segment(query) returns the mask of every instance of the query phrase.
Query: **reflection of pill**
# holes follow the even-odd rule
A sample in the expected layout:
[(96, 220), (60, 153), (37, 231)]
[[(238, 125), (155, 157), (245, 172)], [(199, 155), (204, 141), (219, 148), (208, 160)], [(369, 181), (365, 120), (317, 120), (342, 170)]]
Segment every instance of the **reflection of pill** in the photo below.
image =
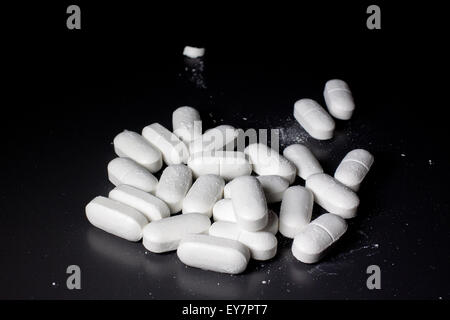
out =
[(208, 130), (202, 135), (189, 143), (189, 150), (190, 154), (206, 152), (219, 150), (234, 151), (236, 142), (235, 141), (238, 135), (238, 131), (232, 126), (228, 125), (220, 125), (216, 127)]
[(242, 176), (235, 179), (234, 180), (231, 186), (231, 198), (233, 207), (238, 225), (243, 229), (249, 231), (258, 231), (266, 227), (268, 220), (268, 211), (266, 199), (260, 183), (254, 176)]
[(319, 173), (323, 173), (323, 169), (318, 161), (311, 151), (305, 146), (301, 144), (294, 144), (284, 148), (283, 155), (295, 165), (297, 169), (297, 175), (305, 180), (313, 174)]
[(305, 263), (314, 263), (320, 260), (326, 253), (328, 248), (333, 244), (344, 234), (347, 229), (347, 224), (345, 220), (340, 217), (330, 213), (326, 213), (314, 220), (295, 236), (292, 246), (292, 252), (295, 258)]
[(115, 188), (109, 192), (109, 198), (120, 202), (130, 206), (136, 209), (143, 214), (144, 214), (149, 221), (154, 221), (162, 219), (170, 216), (170, 210), (166, 203), (151, 194), (131, 186), (125, 185), (120, 185)]
[[(222, 199), (215, 204), (213, 208), (213, 221), (222, 221), (236, 223), (236, 218), (233, 207), (231, 199)], [(278, 232), (278, 227), (279, 221), (277, 214), (273, 210), (269, 210), (268, 215), (268, 221), (266, 226), (260, 231), (266, 231), (275, 234)]]
[(108, 167), (108, 177), (111, 182), (116, 186), (123, 184), (129, 185), (137, 188), (147, 192), (153, 192), (156, 188), (158, 182), (157, 178), (152, 175), (149, 171), (134, 161), (128, 158), (115, 158), (109, 162)]
[(253, 167), (253, 171), (259, 175), (277, 175), (288, 180), (290, 184), (295, 180), (296, 174), (296, 168), (291, 162), (281, 155), (276, 151), (270, 148), (266, 145), (259, 143), (255, 143), (250, 145), (246, 148), (244, 152), (248, 156), (251, 163)]
[(190, 58), (197, 58), (202, 57), (205, 53), (205, 49), (203, 48), (194, 47), (190, 46), (185, 46), (182, 54)]
[(190, 156), (188, 161), (188, 165), (191, 169), (195, 177), (207, 174), (214, 174), (220, 176), (226, 180), (230, 180), (243, 175), (250, 175), (252, 171), (252, 167), (243, 152), (231, 151), (215, 151), (211, 152), (196, 153)]
[(315, 202), (329, 212), (340, 216), (346, 219), (355, 217), (356, 215), (359, 204), (359, 199), (355, 192), (327, 174), (322, 173), (310, 176), (306, 181), (305, 186), (313, 192)]
[(187, 106), (177, 108), (173, 113), (172, 118), (173, 129), (173, 133), (186, 143), (190, 143), (192, 141), (196, 138), (201, 136), (202, 132), (202, 128), (200, 116), (199, 112), (195, 109), (191, 107)]
[(143, 246), (152, 252), (159, 253), (176, 250), (181, 239), (188, 234), (207, 233), (208, 230), (211, 224), (209, 218), (204, 215), (196, 213), (190, 213), (170, 217), (149, 223), (143, 230)]
[(180, 244), (177, 251), (178, 258), (185, 264), (192, 267), (224, 273), (235, 274), (241, 273), (246, 269), (250, 256), (249, 249), (241, 243), (235, 240), (216, 237), (208, 235), (191, 235), (184, 236)]
[(274, 257), (277, 251), (277, 238), (272, 233), (264, 231), (250, 232), (240, 229), (236, 223), (221, 221), (213, 223), (209, 229), (209, 234), (213, 236), (236, 240), (240, 242), (249, 248), (252, 258), (256, 260), (268, 260)]
[(175, 165), (169, 166), (165, 168), (160, 178), (160, 180), (156, 188), (155, 195), (162, 200), (169, 206), (171, 213), (175, 213), (180, 211), (182, 207), (183, 200), (192, 184), (192, 171), (186, 166), (181, 164), (179, 165)]
[(307, 132), (314, 138), (320, 140), (326, 140), (332, 138), (335, 127), (335, 123), (331, 116), (315, 101), (311, 99), (301, 99), (296, 102), (294, 106), (294, 117)]
[(98, 196), (86, 205), (86, 215), (90, 223), (99, 228), (107, 232), (130, 241), (139, 241), (142, 237), (142, 228), (149, 223), (148, 222), (144, 215), (135, 209), (117, 201), (104, 197)]
[(189, 153), (187, 147), (177, 136), (167, 129), (158, 123), (154, 123), (143, 128), (142, 134), (144, 138), (148, 141), (162, 153), (162, 157), (164, 161), (167, 165), (173, 165), (177, 164), (186, 163), (189, 156)]
[(223, 189), (225, 184), (224, 180), (220, 177), (216, 175), (202, 175), (194, 182), (183, 201), (182, 208), (183, 214), (188, 213), (194, 212), (203, 214), (210, 218), (212, 215), (212, 210), (215, 204), (218, 200), (222, 198), (223, 194)]
[(113, 142), (116, 154), (120, 157), (125, 157), (130, 158), (138, 163), (147, 169), (151, 172), (156, 172), (160, 170), (162, 166), (162, 156), (160, 151), (154, 147), (143, 137), (137, 133), (130, 131), (125, 130), (119, 134), (115, 137)]
[(324, 91), (324, 96), (325, 100), (328, 110), (332, 116), (338, 119), (345, 120), (350, 119), (353, 113), (355, 106), (352, 94), (347, 83), (342, 80), (334, 79), (335, 80), (330, 80), (326, 83)]
[(311, 219), (314, 199), (311, 191), (301, 186), (292, 186), (285, 191), (284, 194), (280, 209), (279, 226), (279, 230), (282, 235), (289, 238), (293, 238), (304, 228), (308, 225)]
[(374, 157), (367, 151), (363, 149), (356, 149), (349, 152), (343, 159), (336, 170), (334, 175), (335, 179), (336, 179), (353, 190), (358, 191), (361, 183), (370, 169), (374, 161)]

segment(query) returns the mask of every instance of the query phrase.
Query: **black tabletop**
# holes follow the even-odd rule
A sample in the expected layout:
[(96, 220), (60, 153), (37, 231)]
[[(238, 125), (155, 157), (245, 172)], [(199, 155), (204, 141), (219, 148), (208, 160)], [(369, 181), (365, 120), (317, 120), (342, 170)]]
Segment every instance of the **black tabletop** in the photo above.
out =
[[(444, 106), (420, 101), (419, 93), (433, 79), (420, 74), (433, 65), (432, 59), (425, 61), (415, 50), (428, 40), (419, 31), (413, 35), (406, 32), (403, 23), (392, 18), (399, 9), (386, 7), (382, 30), (367, 30), (364, 4), (342, 8), (281, 8), (271, 12), (266, 8), (245, 8), (245, 14), (228, 7), (216, 21), (217, 10), (208, 15), (158, 14), (133, 8), (82, 8), (85, 23), (79, 32), (65, 30), (65, 17), (51, 18), (65, 6), (52, 7), (42, 30), (30, 30), (11, 67), (16, 68), (10, 79), (12, 99), (6, 104), (12, 115), (4, 118), (4, 147), (0, 211), (0, 299), (70, 298), (179, 299), (407, 299), (417, 298), (446, 299), (450, 297), (448, 270), (450, 266), (448, 179), (448, 130), (445, 124)], [(106, 163), (115, 157), (112, 142), (115, 135), (125, 129), (140, 132), (144, 126), (157, 121), (171, 130), (172, 111), (184, 104), (200, 110), (204, 130), (224, 123), (245, 129), (271, 129), (279, 131), (281, 149), (293, 143), (304, 143), (313, 151), (327, 173), (332, 175), (345, 154), (355, 148), (368, 149), (376, 159), (358, 194), (361, 201), (358, 216), (350, 221), (347, 233), (320, 263), (309, 265), (296, 261), (291, 252), (291, 240), (278, 235), (279, 246), (276, 258), (263, 262), (251, 261), (244, 274), (233, 276), (186, 267), (174, 253), (156, 254), (148, 252), (141, 243), (132, 243), (106, 233), (89, 224), (84, 211), (85, 205), (97, 195), (106, 196), (113, 186), (107, 179)], [(337, 77), (348, 82), (355, 98), (356, 110), (350, 121), (338, 121), (334, 137), (326, 141), (315, 140), (304, 131), (293, 117), (293, 103), (300, 98), (313, 98), (324, 106), (323, 91), (325, 81)], [(68, 265), (78, 265), (81, 271), (82, 290), (67, 290)], [(199, 61), (182, 57), (183, 46), (190, 43), (206, 47), (206, 56)], [(366, 285), (369, 265), (378, 265), (381, 271), (381, 290), (369, 290)], [(316, 204), (313, 217), (325, 212)], [(298, 177), (295, 184), (305, 185)], [(278, 213), (279, 203), (272, 208)]]

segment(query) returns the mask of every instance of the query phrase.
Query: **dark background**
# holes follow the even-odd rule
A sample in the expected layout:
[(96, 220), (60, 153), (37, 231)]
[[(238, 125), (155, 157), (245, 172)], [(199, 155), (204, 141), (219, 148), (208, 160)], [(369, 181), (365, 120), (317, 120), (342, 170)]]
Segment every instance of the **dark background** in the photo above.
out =
[[(445, 66), (439, 59), (444, 56), (445, 33), (439, 27), (437, 14), (444, 9), (434, 5), (416, 7), (411, 3), (388, 4), (381, 1), (382, 30), (368, 30), (366, 8), (371, 2), (335, 4), (323, 2), (311, 4), (217, 2), (213, 5), (199, 2), (144, 5), (130, 2), (94, 4), (77, 0), (81, 8), (82, 30), (66, 30), (66, 2), (43, 5), (20, 3), (18, 7), (4, 12), (8, 17), (3, 49), (4, 54), (3, 143), (0, 214), (0, 299), (83, 299), (87, 298), (148, 299), (449, 299), (450, 236), (448, 188), (448, 129), (446, 111), (448, 100), (436, 100)], [(280, 236), (279, 252), (272, 261), (252, 262), (244, 274), (237, 276), (224, 275), (185, 267), (173, 253), (160, 255), (148, 253), (140, 243), (131, 243), (105, 233), (90, 225), (85, 217), (84, 206), (96, 195), (107, 195), (112, 186), (107, 179), (106, 165), (114, 156), (112, 141), (115, 135), (124, 129), (140, 132), (147, 124), (158, 122), (170, 128), (172, 111), (180, 105), (192, 105), (200, 110), (205, 129), (222, 123), (244, 128), (277, 128), (286, 133), (282, 138), (283, 146), (302, 141), (317, 155), (326, 172), (332, 174), (344, 155), (354, 148), (365, 148), (374, 154), (375, 162), (359, 193), (361, 204), (358, 217), (351, 221), (349, 230), (327, 258), (315, 265), (305, 265), (294, 259), (290, 251), (291, 241)], [(300, 98), (309, 97), (324, 105), (322, 94), (324, 83), (331, 78), (345, 79), (352, 88), (357, 108), (351, 121), (337, 121), (337, 129), (333, 140), (320, 142), (308, 137), (292, 117), (293, 103)], [(80, 265), (82, 272), (82, 290), (66, 290), (66, 267), (72, 264)], [(373, 264), (381, 266), (382, 289), (370, 291), (366, 286), (366, 267)], [(186, 44), (206, 46), (206, 54), (201, 65), (186, 60), (181, 53)], [(316, 207), (314, 216), (324, 212)]]

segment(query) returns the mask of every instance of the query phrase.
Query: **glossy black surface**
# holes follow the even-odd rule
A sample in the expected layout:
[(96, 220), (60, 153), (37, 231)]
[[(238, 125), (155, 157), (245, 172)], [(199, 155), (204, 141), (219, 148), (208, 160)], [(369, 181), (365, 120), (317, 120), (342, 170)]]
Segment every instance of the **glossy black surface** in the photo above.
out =
[[(405, 28), (398, 8), (388, 7), (383, 12), (383, 29), (378, 32), (365, 29), (365, 6), (360, 4), (335, 7), (280, 8), (275, 10), (257, 7), (234, 11), (231, 6), (211, 15), (166, 11), (119, 6), (82, 8), (86, 23), (78, 34), (65, 30), (64, 6), (60, 4), (46, 10), (47, 18), (39, 30), (21, 30), (27, 35), (17, 48), (10, 79), (12, 99), (8, 103), (13, 115), (4, 120), (4, 165), (1, 177), (0, 228), (0, 298), (19, 298), (230, 299), (403, 299), (416, 298), (449, 299), (450, 249), (448, 183), (448, 129), (445, 125), (444, 105), (420, 100), (419, 94), (434, 78), (421, 76), (423, 72), (434, 68), (433, 59), (426, 60), (416, 51), (430, 39), (419, 31), (412, 34)], [(106, 164), (115, 156), (111, 142), (116, 134), (125, 129), (139, 131), (149, 123), (158, 122), (170, 128), (172, 111), (180, 105), (192, 105), (200, 110), (205, 129), (222, 123), (244, 128), (281, 129), (283, 146), (301, 141), (311, 148), (327, 172), (332, 174), (344, 155), (354, 148), (365, 148), (374, 154), (375, 162), (359, 193), (361, 204), (358, 217), (352, 220), (345, 236), (322, 262), (307, 266), (294, 259), (290, 251), (291, 241), (279, 236), (279, 252), (272, 261), (251, 262), (243, 275), (231, 276), (185, 267), (173, 253), (158, 255), (147, 252), (141, 243), (130, 243), (95, 228), (85, 218), (84, 207), (96, 195), (106, 195), (113, 186), (107, 181)], [(314, 98), (323, 105), (322, 87), (330, 78), (343, 78), (353, 90), (357, 108), (351, 121), (338, 121), (334, 139), (320, 142), (308, 137), (292, 117), (294, 101), (304, 97)], [(182, 58), (182, 48), (189, 41), (206, 45), (207, 53), (201, 64)], [(80, 265), (82, 272), (82, 290), (66, 289), (66, 267), (73, 264)], [(366, 268), (373, 263), (381, 267), (382, 290), (369, 291), (366, 286)], [(324, 212), (316, 206), (314, 216)]]

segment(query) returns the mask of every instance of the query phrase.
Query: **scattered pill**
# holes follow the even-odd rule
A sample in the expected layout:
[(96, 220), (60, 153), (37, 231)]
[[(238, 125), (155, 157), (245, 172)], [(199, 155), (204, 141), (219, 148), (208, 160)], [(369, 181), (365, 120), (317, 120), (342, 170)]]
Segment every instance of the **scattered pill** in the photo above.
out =
[(367, 151), (363, 149), (356, 149), (349, 152), (343, 159), (337, 168), (334, 175), (335, 179), (339, 181), (343, 184), (355, 191), (358, 191), (361, 183), (370, 169), (374, 161), (374, 157)]
[(286, 189), (289, 187), (289, 181), (277, 175), (262, 175), (256, 177), (261, 184), (263, 190), (266, 197), (267, 203), (271, 203), (280, 202)]
[(352, 115), (355, 108), (353, 97), (348, 85), (345, 81), (337, 79), (327, 81), (324, 91), (324, 96), (325, 100), (328, 110), (332, 116), (338, 119), (345, 120), (350, 119)]
[(142, 237), (142, 228), (149, 223), (148, 222), (144, 215), (135, 209), (119, 202), (105, 197), (98, 196), (86, 205), (86, 215), (90, 223), (96, 227), (114, 235), (130, 241), (139, 241)]
[(185, 46), (182, 54), (190, 58), (197, 58), (202, 57), (205, 53), (205, 49), (203, 48), (194, 47), (190, 46)]
[(215, 204), (218, 200), (222, 198), (223, 194), (223, 189), (225, 184), (224, 180), (220, 177), (216, 175), (202, 175), (194, 182), (183, 201), (182, 208), (183, 214), (188, 213), (194, 212), (204, 214), (210, 218), (212, 215), (212, 210)]
[(252, 171), (252, 167), (243, 152), (231, 151), (216, 151), (214, 152), (209, 152), (195, 153), (190, 156), (187, 164), (192, 171), (195, 177), (207, 174), (213, 174), (218, 175), (227, 180), (231, 180), (239, 176), (246, 175), (250, 175)]
[(180, 139), (187, 144), (194, 140), (202, 135), (202, 127), (201, 120), (199, 112), (195, 109), (191, 107), (187, 106), (177, 108), (172, 114), (173, 133)]
[(335, 123), (331, 116), (315, 101), (311, 99), (301, 99), (296, 102), (294, 106), (294, 117), (307, 132), (314, 138), (320, 140), (326, 140), (332, 138), (335, 127)]
[(136, 162), (128, 158), (115, 158), (109, 162), (107, 169), (108, 169), (108, 177), (111, 183), (112, 183), (116, 186), (124, 184), (132, 186), (147, 192), (154, 192), (158, 183), (157, 178), (152, 175), (149, 171), (140, 165)]
[(162, 200), (169, 206), (171, 213), (179, 212), (182, 208), (182, 204), (185, 197), (192, 184), (192, 171), (186, 166), (181, 164), (179, 165), (175, 165), (169, 166), (163, 171), (156, 189), (155, 195)]
[(320, 260), (327, 252), (330, 247), (344, 234), (347, 229), (347, 225), (346, 221), (337, 215), (326, 213), (314, 220), (305, 228), (301, 232), (295, 236), (292, 246), (292, 252), (295, 258), (304, 263), (314, 263)]
[(186, 163), (189, 156), (189, 152), (186, 145), (174, 134), (170, 131), (158, 123), (154, 123), (145, 127), (142, 132), (142, 136), (146, 139), (155, 147), (162, 153), (162, 157), (164, 161), (167, 165), (174, 165), (184, 163)]
[(188, 214), (177, 215), (150, 223), (143, 229), (143, 245), (148, 250), (155, 253), (161, 253), (176, 250), (181, 239), (188, 234), (207, 233), (211, 224), (211, 223), (208, 217), (204, 215), (196, 213), (190, 213)]
[(296, 167), (298, 176), (305, 180), (311, 175), (319, 173), (323, 173), (323, 169), (318, 161), (311, 151), (305, 146), (301, 144), (294, 144), (285, 148), (283, 152), (284, 157), (293, 163)]
[(153, 195), (141, 190), (131, 186), (125, 185), (120, 185), (115, 188), (109, 192), (109, 198), (118, 201), (138, 210), (140, 212), (150, 221), (154, 221), (162, 219), (170, 216), (170, 210), (166, 203)]
[(213, 223), (209, 229), (209, 234), (212, 236), (221, 237), (229, 239), (236, 240), (240, 242), (249, 248), (252, 258), (256, 260), (268, 260), (274, 257), (277, 251), (277, 238), (272, 233), (263, 231), (254, 232), (250, 232), (240, 229), (236, 223), (221, 221)]
[(314, 201), (313, 195), (311, 191), (301, 186), (292, 186), (285, 191), (280, 209), (279, 226), (279, 230), (282, 235), (289, 238), (293, 238), (310, 223), (311, 219)]
[(116, 136), (113, 141), (114, 146), (116, 154), (120, 157), (126, 157), (131, 159), (135, 161), (153, 173), (159, 171), (162, 166), (162, 156), (160, 151), (152, 146), (146, 139), (139, 134), (131, 131), (125, 130)]
[(208, 130), (201, 136), (193, 141), (189, 145), (189, 150), (190, 154), (201, 153), (219, 150), (234, 151), (236, 143), (236, 139), (238, 135), (238, 131), (232, 126), (228, 125), (220, 125)]
[(235, 274), (242, 273), (246, 268), (250, 258), (250, 254), (249, 250), (246, 246), (235, 240), (216, 237), (208, 235), (188, 235), (182, 239), (178, 248), (177, 253), (180, 260), (185, 264), (192, 267), (224, 273)]
[[(223, 221), (228, 222), (237, 223), (236, 217), (234, 211), (231, 199), (222, 199), (215, 204), (213, 208), (213, 221)], [(278, 231), (279, 220), (277, 214), (273, 210), (269, 210), (268, 215), (268, 221), (266, 226), (260, 231), (265, 231), (270, 232), (275, 235)]]
[(352, 218), (356, 216), (358, 205), (359, 207), (359, 199), (355, 192), (327, 174), (322, 173), (310, 176), (306, 181), (305, 186), (313, 192), (315, 202), (329, 212), (340, 216), (345, 219)]
[(238, 225), (243, 229), (249, 231), (258, 231), (266, 227), (268, 220), (268, 211), (266, 199), (260, 183), (255, 177), (249, 176), (243, 176), (235, 179), (231, 187), (231, 198), (233, 207)]
[(259, 175), (277, 175), (282, 177), (289, 181), (289, 183), (293, 183), (295, 179), (296, 175), (296, 170), (295, 166), (291, 162), (274, 150), (263, 144), (259, 143), (254, 143), (245, 148), (245, 153), (249, 158), (250, 162), (253, 167), (253, 171)]

